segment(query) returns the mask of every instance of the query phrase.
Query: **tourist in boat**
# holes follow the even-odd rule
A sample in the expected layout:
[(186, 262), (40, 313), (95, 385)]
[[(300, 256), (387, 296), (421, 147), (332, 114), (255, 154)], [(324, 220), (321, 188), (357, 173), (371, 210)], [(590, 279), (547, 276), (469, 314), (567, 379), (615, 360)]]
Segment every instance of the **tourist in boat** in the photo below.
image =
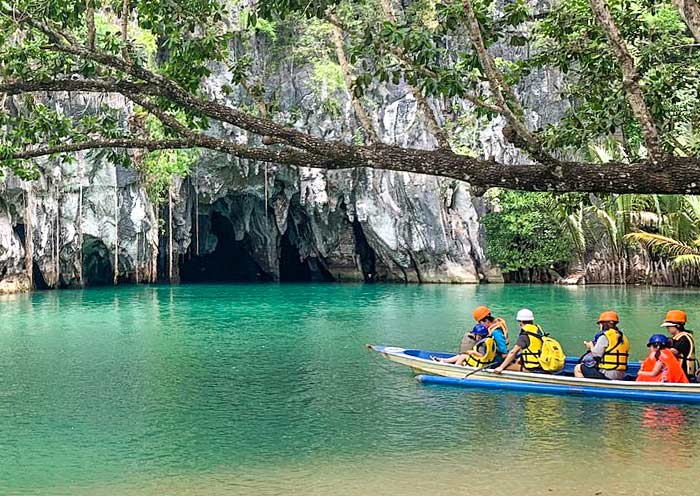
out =
[(695, 382), (696, 380), (697, 362), (696, 358), (694, 337), (691, 331), (685, 328), (687, 321), (687, 313), (681, 310), (671, 310), (667, 312), (664, 322), (660, 325), (666, 328), (671, 337), (671, 345), (670, 350), (681, 362), (681, 366), (690, 381)]
[[(508, 328), (505, 320), (499, 317), (494, 317), (490, 309), (485, 306), (478, 306), (473, 310), (472, 315), (475, 321), (479, 324), (486, 325), (489, 336), (493, 338), (496, 348), (496, 362), (500, 362), (504, 359), (508, 352)], [(471, 350), (473, 346), (464, 349)]]
[(543, 373), (539, 358), (542, 349), (544, 332), (540, 326), (534, 323), (534, 315), (532, 311), (528, 309), (522, 309), (517, 312), (516, 318), (520, 328), (520, 333), (516, 343), (506, 356), (503, 361), (493, 372), (500, 373), (506, 370), (511, 370), (525, 372)]
[(598, 318), (599, 331), (594, 337), (592, 341), (583, 341), (589, 352), (584, 355), (582, 362), (574, 367), (574, 375), (579, 378), (618, 380), (623, 380), (627, 369), (630, 345), (628, 338), (618, 329), (619, 317), (616, 311), (604, 311)]
[(432, 359), (443, 363), (454, 364), (476, 367), (483, 367), (493, 363), (496, 357), (496, 348), (494, 338), (489, 336), (487, 327), (482, 324), (476, 324), (469, 334), (477, 339), (474, 343), (472, 349), (463, 351), (458, 354), (448, 358), (431, 357)]
[(640, 382), (688, 383), (689, 381), (681, 367), (681, 363), (670, 349), (671, 340), (665, 334), (655, 334), (651, 336), (647, 345), (650, 349), (650, 353), (648, 357), (642, 364), (636, 380)]

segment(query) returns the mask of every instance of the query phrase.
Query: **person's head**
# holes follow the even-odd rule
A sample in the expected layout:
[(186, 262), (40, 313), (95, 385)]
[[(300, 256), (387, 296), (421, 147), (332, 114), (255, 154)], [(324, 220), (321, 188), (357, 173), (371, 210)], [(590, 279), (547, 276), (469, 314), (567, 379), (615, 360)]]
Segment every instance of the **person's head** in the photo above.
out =
[(665, 327), (668, 332), (673, 336), (680, 332), (685, 331), (685, 325), (687, 322), (687, 315), (684, 311), (680, 310), (671, 310), (667, 312), (667, 313), (663, 323), (662, 322), (661, 327)]
[(488, 336), (488, 329), (485, 325), (481, 324), (476, 324), (470, 333), (479, 338), (483, 338)]
[(487, 324), (494, 321), (494, 319), (489, 308), (485, 306), (478, 306), (473, 310), (472, 315), (475, 321), (480, 324)]
[(653, 334), (649, 339), (647, 346), (651, 351), (656, 353), (657, 359), (661, 350), (669, 346), (669, 338), (664, 334)]
[(605, 331), (611, 329), (617, 329), (619, 318), (618, 314), (614, 311), (609, 310), (601, 313), (599, 317), (597, 322), (599, 325), (601, 331)]
[(521, 327), (525, 325), (534, 323), (534, 315), (532, 311), (525, 308), (518, 311), (516, 315), (516, 319)]

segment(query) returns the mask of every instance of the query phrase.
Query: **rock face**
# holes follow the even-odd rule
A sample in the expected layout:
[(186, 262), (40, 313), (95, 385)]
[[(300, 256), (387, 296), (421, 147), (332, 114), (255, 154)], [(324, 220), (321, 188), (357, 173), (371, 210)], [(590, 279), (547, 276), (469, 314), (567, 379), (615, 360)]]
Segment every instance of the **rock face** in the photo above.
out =
[[(430, 176), (365, 169), (332, 171), (261, 164), (204, 151), (188, 176), (172, 183), (172, 205), (153, 206), (137, 174), (102, 160), (78, 156), (76, 163), (46, 163), (42, 178), (30, 184), (8, 176), (0, 186), (0, 279), (9, 287), (26, 288), (17, 278), (24, 274), (36, 288), (110, 284), (116, 281), (140, 282), (161, 279), (192, 281), (233, 280), (299, 280), (378, 281), (476, 283), (482, 281), (503, 281), (500, 273), (484, 256), (483, 231), (478, 220), (486, 207), (464, 182)], [(278, 89), (281, 119), (313, 134), (338, 139), (355, 139), (358, 125), (352, 117), (352, 106), (345, 89), (319, 90), (308, 67), (281, 64), (277, 77), (266, 83)], [(378, 136), (383, 142), (428, 149), (436, 145), (409, 89), (401, 83), (373, 89), (371, 115)], [(508, 162), (521, 159), (517, 151), (503, 140), (501, 120), (486, 123), (475, 121), (455, 130), (459, 142), (476, 153)], [(521, 90), (530, 107), (540, 109), (527, 115), (535, 128), (559, 118), (564, 107), (555, 99), (559, 78), (545, 73), (532, 75)], [(130, 107), (117, 96), (106, 102), (79, 95), (47, 95), (47, 102), (74, 115), (104, 103), (122, 109), (126, 123)], [(225, 96), (220, 88), (231, 79), (224, 67), (216, 67), (205, 88), (215, 98), (240, 103), (241, 95)], [(432, 101), (437, 120), (443, 123), (457, 105), (469, 114), (469, 105), (457, 100), (448, 102)], [(243, 143), (252, 139), (230, 127), (212, 129), (218, 135), (233, 135)]]

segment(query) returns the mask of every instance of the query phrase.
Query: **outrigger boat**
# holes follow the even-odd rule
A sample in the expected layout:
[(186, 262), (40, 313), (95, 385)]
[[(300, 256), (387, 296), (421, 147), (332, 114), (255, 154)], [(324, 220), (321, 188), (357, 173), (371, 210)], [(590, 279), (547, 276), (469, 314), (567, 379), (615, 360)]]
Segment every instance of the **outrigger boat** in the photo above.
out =
[(555, 374), (542, 374), (508, 371), (498, 374), (489, 369), (480, 369), (435, 361), (430, 357), (449, 358), (455, 354), (378, 345), (367, 346), (389, 360), (411, 368), (416, 375), (417, 380), (422, 383), (447, 385), (466, 388), (493, 389), (529, 392), (614, 398), (619, 398), (652, 402), (691, 403), (700, 403), (700, 384), (634, 382), (634, 379), (641, 365), (637, 362), (629, 363), (627, 380), (606, 380), (577, 378), (573, 376), (573, 369), (579, 358), (567, 357), (565, 369)]

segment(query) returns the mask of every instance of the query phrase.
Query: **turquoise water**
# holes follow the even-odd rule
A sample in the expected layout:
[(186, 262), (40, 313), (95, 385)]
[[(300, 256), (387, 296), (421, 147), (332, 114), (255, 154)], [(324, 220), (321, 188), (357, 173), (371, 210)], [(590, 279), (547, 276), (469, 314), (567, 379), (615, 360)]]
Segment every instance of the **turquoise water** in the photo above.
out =
[(591, 324), (603, 308), (618, 309), (637, 358), (643, 355), (645, 342), (670, 306), (687, 309), (692, 323), (700, 323), (699, 292), (674, 289), (571, 288), (538, 286), (266, 285), (198, 285), (174, 287), (132, 287), (38, 293), (0, 298), (0, 495), (197, 495), (457, 494), (659, 494), (671, 487), (674, 494), (694, 494), (699, 471), (700, 407), (649, 405), (632, 402), (471, 391), (416, 384), (408, 370), (383, 360), (363, 348), (366, 342), (445, 350), (456, 348), (475, 304), (487, 303), (512, 324), (515, 312), (523, 303), (533, 309), (539, 322), (561, 341), (570, 356), (582, 353), (580, 342), (595, 332)]

